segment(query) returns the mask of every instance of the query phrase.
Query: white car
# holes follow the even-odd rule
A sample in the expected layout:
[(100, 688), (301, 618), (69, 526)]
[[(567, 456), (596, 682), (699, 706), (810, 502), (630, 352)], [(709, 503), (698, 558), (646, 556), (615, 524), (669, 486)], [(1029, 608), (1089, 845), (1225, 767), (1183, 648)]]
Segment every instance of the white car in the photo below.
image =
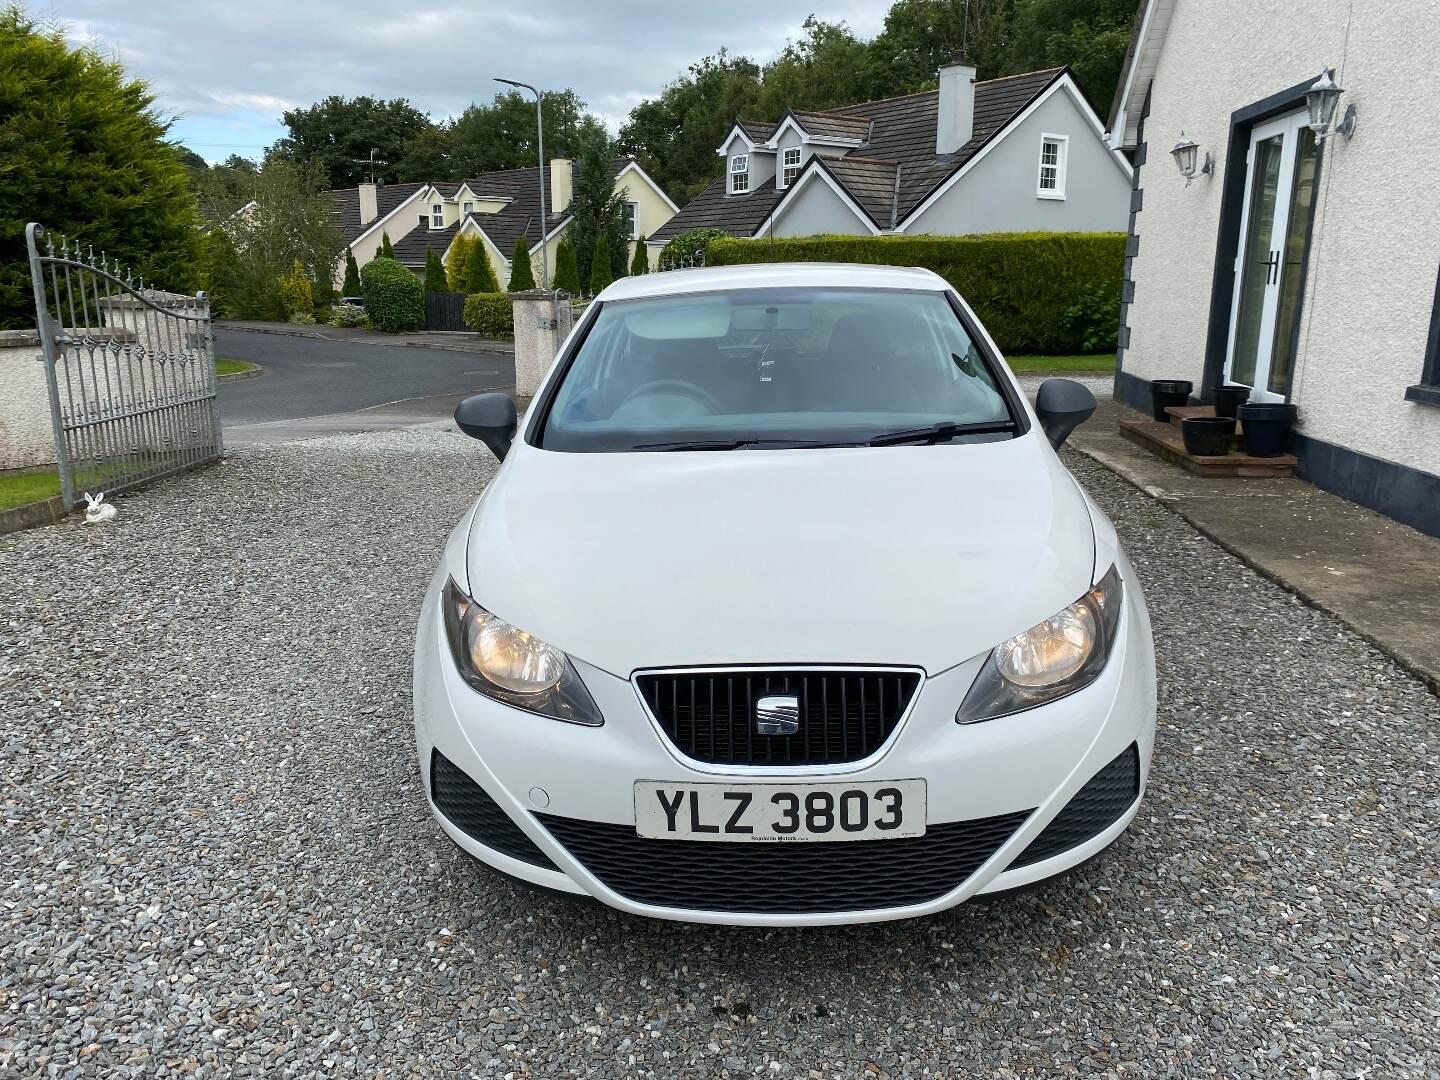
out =
[(456, 422), (504, 461), (496, 476), (451, 534), (420, 614), (413, 675), (416, 740), (425, 789), (439, 827), (468, 854), (516, 878), (650, 917), (750, 925), (836, 924), (913, 917), (1042, 880), (1086, 861), (1117, 839), (1137, 812), (1153, 745), (1156, 687), (1150, 626), (1139, 585), (1112, 526), (1059, 461), (1054, 448), (1096, 405), (1084, 386), (1061, 379), (1042, 384), (1033, 410), (971, 310), (943, 280), (925, 270), (794, 264), (678, 271), (619, 280), (593, 302), (562, 347), (517, 436), (516, 404), (503, 394), (470, 397), (456, 409)]

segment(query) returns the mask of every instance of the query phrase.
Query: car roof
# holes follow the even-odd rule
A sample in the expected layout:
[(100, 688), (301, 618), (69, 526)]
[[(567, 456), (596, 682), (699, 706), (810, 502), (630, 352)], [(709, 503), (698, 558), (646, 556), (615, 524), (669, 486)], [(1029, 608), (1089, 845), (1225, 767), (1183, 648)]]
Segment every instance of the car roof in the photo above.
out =
[(783, 263), (779, 264), (752, 264), (668, 271), (620, 278), (596, 297), (603, 302), (730, 290), (779, 287), (863, 287), (877, 289), (943, 291), (949, 288), (946, 281), (928, 269), (861, 264), (821, 263)]

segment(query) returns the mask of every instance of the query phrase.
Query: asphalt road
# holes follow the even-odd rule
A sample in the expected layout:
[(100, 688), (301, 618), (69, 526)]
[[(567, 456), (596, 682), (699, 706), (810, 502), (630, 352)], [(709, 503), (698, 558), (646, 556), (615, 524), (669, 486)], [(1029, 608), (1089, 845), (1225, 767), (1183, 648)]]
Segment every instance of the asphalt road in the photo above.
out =
[(218, 398), (227, 443), (274, 442), (344, 431), (379, 430), (448, 417), (459, 399), (473, 392), (513, 387), (513, 359), (510, 355), (329, 341), (216, 328), (216, 356), (259, 363), (266, 369), (262, 377), (220, 383)]

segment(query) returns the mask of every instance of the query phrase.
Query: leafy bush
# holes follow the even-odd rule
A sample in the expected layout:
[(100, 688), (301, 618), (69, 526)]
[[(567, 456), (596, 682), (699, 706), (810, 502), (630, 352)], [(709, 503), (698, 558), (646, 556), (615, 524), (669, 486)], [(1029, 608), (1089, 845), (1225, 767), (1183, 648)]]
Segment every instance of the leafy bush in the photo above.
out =
[(345, 254), (345, 269), (341, 295), (352, 296), (358, 295), (360, 290), (360, 281), (358, 267), (352, 250), (347, 247)]
[(1079, 300), (1066, 311), (1063, 318), (1068, 328), (1081, 335), (1083, 353), (1097, 353), (1113, 351), (1117, 348), (1119, 329), (1119, 308), (1118, 297), (1111, 297), (1106, 289), (1094, 288), (1082, 295)]
[(314, 305), (311, 283), (298, 257), (293, 263), (289, 271), (281, 278), (280, 285), (283, 302), (287, 317), (299, 314), (313, 317)]
[(511, 292), (533, 289), (535, 285), (527, 237), (523, 233), (516, 238), (511, 261), (511, 275), (506, 289)]
[(291, 324), (300, 325), (316, 325), (317, 321), (316, 317), (312, 314), (304, 312), (294, 312), (288, 316), (286, 321)]
[(442, 293), (448, 291), (444, 265), (439, 254), (432, 247), (427, 249), (424, 288), (425, 292), (433, 292)]
[(339, 327), (359, 327), (368, 325), (365, 310), (357, 305), (341, 303), (334, 306), (331, 310), (331, 325)]
[(477, 293), (467, 296), (464, 305), (464, 321), (467, 328), (486, 337), (499, 338), (509, 338), (514, 336), (513, 305), (506, 293)]
[(317, 305), (314, 311), (314, 322), (319, 325), (333, 325), (333, 310), (331, 306), (327, 305)]
[(394, 260), (377, 257), (365, 266), (360, 273), (365, 309), (374, 328), (386, 332), (401, 332), (419, 329), (424, 325), (424, 296), (422, 283), (414, 274)]
[[(821, 236), (775, 239), (700, 238), (706, 265), (802, 261), (862, 263), (926, 267), (948, 281), (968, 302), (1002, 350), (1019, 354), (1064, 355), (1113, 347), (1124, 261), (1124, 233), (1038, 233), (982, 234), (952, 237), (922, 236)], [(679, 241), (703, 230), (672, 239), (665, 252)]]
[(554, 287), (574, 297), (580, 293), (580, 281), (576, 256), (573, 244), (568, 237), (561, 240), (557, 247), (554, 280)]
[(662, 248), (658, 261), (659, 270), (670, 270), (689, 265), (697, 251), (704, 251), (711, 242), (730, 236), (723, 230), (712, 226), (688, 230), (677, 234)]
[(479, 236), (471, 238), (472, 245), (460, 291), (468, 295), (475, 293), (497, 293), (501, 290), (484, 242)]
[(592, 255), (589, 285), (589, 295), (596, 296), (613, 281), (610, 262), (610, 246), (607, 236), (602, 232), (597, 237), (595, 250)]

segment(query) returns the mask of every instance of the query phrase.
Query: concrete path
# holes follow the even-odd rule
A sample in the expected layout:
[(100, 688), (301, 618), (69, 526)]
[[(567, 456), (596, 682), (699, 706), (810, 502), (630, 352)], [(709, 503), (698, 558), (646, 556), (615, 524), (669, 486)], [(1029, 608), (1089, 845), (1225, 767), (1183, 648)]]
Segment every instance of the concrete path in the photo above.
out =
[(1440, 692), (1440, 541), (1296, 479), (1198, 478), (1149, 454), (1118, 434), (1118, 419), (1140, 415), (1106, 397), (1093, 418), (1075, 432), (1068, 445), (1107, 466), (1267, 576), (1324, 610), (1330, 611)]

